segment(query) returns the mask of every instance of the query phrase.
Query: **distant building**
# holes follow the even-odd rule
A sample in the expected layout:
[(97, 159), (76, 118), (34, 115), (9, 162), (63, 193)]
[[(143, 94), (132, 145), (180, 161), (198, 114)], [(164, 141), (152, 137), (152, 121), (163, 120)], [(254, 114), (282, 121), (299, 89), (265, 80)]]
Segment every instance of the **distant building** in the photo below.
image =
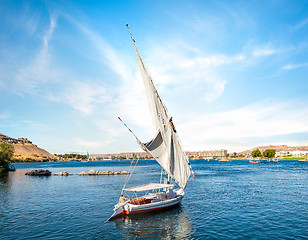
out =
[(18, 143), (24, 144), (27, 143), (32, 144), (32, 142), (26, 138), (19, 138), (17, 139)]
[(204, 151), (200, 151), (199, 153), (199, 157), (226, 157), (227, 155), (227, 150), (222, 149), (220, 150), (216, 150)]
[(6, 136), (2, 134), (0, 136), (0, 142), (7, 142), (15, 144), (23, 144), (27, 143), (32, 144), (32, 142), (26, 138), (20, 138), (16, 139)]
[(308, 154), (308, 151), (278, 151), (280, 152), (276, 152), (276, 156), (284, 156), (289, 155), (293, 157), (303, 157)]

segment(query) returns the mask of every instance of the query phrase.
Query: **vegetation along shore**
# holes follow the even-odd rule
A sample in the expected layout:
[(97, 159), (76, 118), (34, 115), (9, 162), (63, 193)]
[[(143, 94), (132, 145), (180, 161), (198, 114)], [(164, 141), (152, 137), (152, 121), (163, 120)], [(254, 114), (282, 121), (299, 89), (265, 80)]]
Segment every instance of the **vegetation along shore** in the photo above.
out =
[[(26, 162), (41, 162), (64, 161), (80, 161), (84, 162), (93, 161), (118, 160), (153, 160), (153, 157), (144, 152), (132, 152), (108, 154), (80, 154), (76, 153), (52, 154), (34, 144), (26, 138), (21, 138), (15, 139), (7, 136), (0, 133), (0, 173), (6, 173), (15, 169), (11, 163)], [(266, 146), (261, 146), (237, 153), (227, 153), (227, 150), (202, 151), (190, 152), (186, 152), (186, 154), (190, 160), (205, 159), (213, 158), (217, 160), (221, 159), (234, 160), (249, 160), (252, 158), (257, 158), (260, 160), (267, 160), (275, 157), (281, 160), (305, 161), (308, 157), (308, 146), (299, 146), (295, 147), (284, 145), (270, 145)]]

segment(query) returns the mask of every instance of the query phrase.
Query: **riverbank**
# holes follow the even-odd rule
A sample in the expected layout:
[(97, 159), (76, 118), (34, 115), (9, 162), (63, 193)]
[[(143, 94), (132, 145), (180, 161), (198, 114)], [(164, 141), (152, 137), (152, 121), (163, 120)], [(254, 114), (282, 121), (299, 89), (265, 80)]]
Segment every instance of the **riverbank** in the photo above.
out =
[[(84, 161), (76, 159), (70, 160), (58, 161), (42, 160), (40, 161), (28, 159), (29, 160), (15, 160), (11, 161), (11, 164), (22, 163), (35, 163), (52, 162), (56, 163), (75, 162), (89, 163), (102, 162), (108, 162), (113, 161), (122, 162), (141, 161), (156, 161), (153, 159), (144, 159), (140, 160), (138, 159), (128, 160), (124, 159), (120, 160), (102, 160), (88, 161)], [(305, 158), (279, 158), (279, 161), (301, 161), (305, 160)], [(251, 159), (249, 158), (228, 158), (226, 159), (229, 160), (224, 162), (233, 161), (248, 161)], [(206, 159), (189, 159), (189, 161), (193, 161), (204, 160)], [(267, 161), (267, 159), (260, 159), (260, 161)], [(209, 160), (212, 161), (217, 161), (215, 160)], [(221, 161), (219, 162), (223, 162), (225, 161)]]
[[(279, 161), (298, 161), (305, 160), (305, 158), (278, 158)], [(229, 161), (240, 161), (245, 160), (243, 161), (248, 161), (251, 159), (249, 158), (228, 158)], [(267, 161), (267, 159), (263, 158), (258, 159), (261, 161)]]

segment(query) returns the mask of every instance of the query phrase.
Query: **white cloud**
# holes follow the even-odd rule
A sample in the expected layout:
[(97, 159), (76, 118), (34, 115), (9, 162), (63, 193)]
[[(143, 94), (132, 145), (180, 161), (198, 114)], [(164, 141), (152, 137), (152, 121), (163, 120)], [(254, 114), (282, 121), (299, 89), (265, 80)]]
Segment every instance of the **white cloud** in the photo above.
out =
[(97, 50), (101, 57), (101, 59), (102, 63), (106, 64), (110, 69), (120, 76), (122, 80), (126, 81), (130, 81), (132, 74), (129, 67), (128, 66), (129, 61), (124, 61), (125, 57), (120, 54), (120, 52), (116, 52), (105, 39), (100, 36), (100, 34), (99, 34), (77, 21), (73, 18), (70, 16), (66, 15), (67, 19), (69, 19), (81, 32), (93, 45)]
[(294, 26), (292, 28), (296, 30), (302, 28), (308, 24), (308, 18), (307, 18), (303, 20)]
[(222, 145), (244, 145), (250, 144), (255, 146), (257, 143), (250, 139), (276, 136), (278, 135), (308, 132), (308, 109), (304, 106), (295, 102), (273, 103), (266, 101), (249, 105), (242, 108), (223, 112), (205, 115), (200, 114), (196, 117), (192, 117), (190, 122), (179, 127), (182, 131), (183, 138), (189, 145), (186, 149), (202, 149), (207, 148), (207, 144), (212, 145), (212, 141), (218, 142)]
[(111, 97), (109, 91), (103, 86), (96, 83), (92, 81), (84, 81), (76, 80), (71, 83), (70, 88), (65, 90), (65, 92), (60, 92), (62, 93), (59, 100), (53, 99), (57, 101), (62, 101), (73, 107), (73, 108), (82, 112), (86, 114), (92, 113), (94, 108), (96, 104), (104, 105), (109, 101)]
[(263, 57), (273, 55), (277, 53), (277, 51), (269, 47), (259, 47), (255, 49), (252, 53), (253, 56), (256, 57)]
[(151, 56), (147, 57), (146, 61), (151, 73), (157, 84), (158, 88), (180, 90), (185, 89), (186, 92), (191, 92), (195, 89), (203, 90), (203, 100), (210, 102), (215, 100), (223, 93), (225, 84), (227, 83), (226, 77), (222, 69), (225, 67), (242, 63), (246, 58), (245, 56), (240, 54), (232, 56), (228, 56), (223, 54), (204, 54), (201, 50), (195, 49), (192, 51), (192, 47), (186, 46), (183, 47), (183, 44), (178, 44), (176, 43), (168, 44), (167, 43), (161, 46), (153, 46), (151, 49)]
[(286, 70), (290, 70), (298, 68), (308, 67), (308, 63), (303, 63), (299, 64), (288, 64), (282, 67), (284, 68), (281, 69)]
[[(125, 61), (128, 57), (123, 55), (110, 46), (103, 37), (68, 16), (70, 20), (91, 43), (95, 48), (100, 57), (101, 64), (107, 65), (119, 78), (120, 85), (116, 84), (108, 88), (96, 83), (92, 87), (90, 81), (86, 82), (82, 81), (78, 82), (74, 81), (73, 85), (64, 101), (78, 110), (88, 114), (92, 113), (95, 108), (99, 109), (103, 108), (104, 115), (104, 119), (93, 119), (94, 123), (104, 137), (104, 144), (110, 144), (118, 137), (127, 133), (126, 129), (120, 125), (116, 117), (120, 116), (133, 126), (148, 126), (147, 123), (151, 122), (148, 110), (147, 102), (143, 85), (136, 58), (134, 56), (134, 61)], [(132, 50), (133, 53), (133, 45)]]
[[(215, 76), (212, 84), (210, 84), (209, 92), (208, 90), (205, 94), (205, 99), (208, 103), (212, 102), (222, 94), (224, 90), (226, 82), (226, 80), (222, 80), (218, 81), (216, 80), (219, 80), (219, 77)], [(207, 77), (208, 81), (210, 81), (211, 78)]]
[(43, 41), (45, 49), (46, 48), (48, 48), (48, 44), (53, 34), (54, 30), (56, 26), (56, 18), (53, 16), (51, 16), (50, 21), (50, 27), (43, 37)]
[(50, 24), (49, 28), (44, 35), (42, 42), (42, 46), (39, 52), (33, 57), (33, 61), (29, 62), (26, 66), (19, 66), (17, 67), (15, 75), (13, 76), (13, 80), (11, 88), (15, 93), (19, 94), (26, 93), (31, 94), (35, 94), (41, 91), (42, 84), (47, 82), (51, 80), (55, 73), (49, 68), (50, 62), (50, 56), (48, 48), (48, 44), (51, 38), (53, 33), (56, 26), (56, 19), (52, 17), (50, 19)]

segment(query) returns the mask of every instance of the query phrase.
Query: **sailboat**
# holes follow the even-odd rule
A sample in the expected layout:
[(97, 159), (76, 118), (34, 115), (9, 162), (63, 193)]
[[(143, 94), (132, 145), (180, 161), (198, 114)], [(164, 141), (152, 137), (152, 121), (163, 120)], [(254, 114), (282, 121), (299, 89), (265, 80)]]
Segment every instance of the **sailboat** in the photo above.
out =
[(150, 183), (125, 189), (127, 182), (131, 175), (127, 175), (127, 180), (122, 189), (119, 201), (114, 208), (114, 212), (108, 220), (112, 220), (119, 217), (133, 215), (139, 213), (159, 211), (176, 206), (180, 203), (185, 193), (184, 191), (188, 181), (195, 176), (188, 159), (181, 147), (178, 135), (173, 123), (172, 118), (169, 118), (166, 108), (162, 101), (150, 76), (144, 65), (137, 48), (135, 39), (133, 37), (128, 25), (126, 25), (131, 38), (133, 42), (146, 92), (147, 97), (155, 131), (155, 135), (153, 139), (146, 143), (142, 143), (129, 127), (119, 117), (119, 119), (135, 137), (137, 142), (143, 150), (152, 156), (160, 165), (165, 174), (164, 181), (162, 183), (162, 176), (160, 183)]

